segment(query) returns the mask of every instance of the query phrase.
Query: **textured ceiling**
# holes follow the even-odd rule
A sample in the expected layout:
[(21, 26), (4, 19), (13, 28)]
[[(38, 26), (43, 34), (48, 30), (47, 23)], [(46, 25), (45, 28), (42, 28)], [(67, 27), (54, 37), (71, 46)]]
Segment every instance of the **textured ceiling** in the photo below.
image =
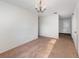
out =
[[(51, 13), (56, 12), (62, 16), (67, 16), (71, 15), (75, 7), (78, 0), (46, 0), (47, 4), (46, 6), (47, 10), (46, 10), (45, 14), (47, 14)], [(14, 5), (28, 9), (33, 12), (34, 11), (35, 13), (35, 0), (0, 0)]]

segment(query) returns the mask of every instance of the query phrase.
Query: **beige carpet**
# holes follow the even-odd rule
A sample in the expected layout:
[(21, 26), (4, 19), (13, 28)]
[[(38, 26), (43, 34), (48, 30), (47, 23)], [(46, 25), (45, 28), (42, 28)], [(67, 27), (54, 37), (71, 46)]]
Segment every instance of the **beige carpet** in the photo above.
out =
[(16, 58), (48, 58), (46, 57), (52, 58), (65, 57), (65, 58), (70, 57), (77, 57), (76, 51), (71, 37), (67, 35), (62, 35), (61, 33), (60, 38), (59, 40), (58, 40), (50, 38), (44, 37), (39, 37), (39, 39), (32, 41), (23, 45), (13, 49), (4, 53), (0, 54), (0, 58), (1, 57), (5, 58), (3, 57), (8, 57), (11, 58), (9, 57), (13, 58), (11, 57)]

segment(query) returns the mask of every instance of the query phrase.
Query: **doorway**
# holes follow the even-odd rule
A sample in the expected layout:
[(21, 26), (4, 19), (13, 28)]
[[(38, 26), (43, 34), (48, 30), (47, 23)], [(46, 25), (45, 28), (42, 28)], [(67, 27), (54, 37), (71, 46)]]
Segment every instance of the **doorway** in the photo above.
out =
[(71, 19), (73, 19), (71, 17), (67, 17), (59, 16), (59, 35), (62, 34), (64, 34), (71, 35), (72, 31), (72, 23)]

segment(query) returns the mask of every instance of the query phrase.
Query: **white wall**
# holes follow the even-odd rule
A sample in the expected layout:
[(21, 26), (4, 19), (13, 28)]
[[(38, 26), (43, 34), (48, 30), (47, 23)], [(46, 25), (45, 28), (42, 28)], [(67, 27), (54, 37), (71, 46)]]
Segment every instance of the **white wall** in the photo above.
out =
[(40, 21), (39, 19), (40, 24), (40, 28), (39, 32), (40, 30), (39, 34), (40, 36), (44, 36), (53, 38), (57, 38), (58, 40), (59, 27), (58, 29), (59, 25), (58, 27), (59, 24), (58, 19), (58, 15), (56, 14), (48, 14), (50, 15), (46, 15), (40, 16)]
[(79, 0), (76, 8), (75, 11), (75, 12), (77, 23), (77, 39), (78, 51), (78, 56), (79, 54)]
[(0, 1), (0, 53), (1, 53), (8, 50), (18, 46), (22, 44), (26, 43), (37, 38), (38, 36), (38, 20), (36, 19), (38, 19), (37, 15), (33, 14), (29, 11), (15, 6), (11, 5), (8, 4)]
[(64, 18), (66, 17), (61, 17), (60, 15), (59, 20), (59, 33), (69, 33), (70, 35), (71, 31), (71, 18), (69, 17)]
[(72, 17), (72, 36), (76, 49), (78, 53), (79, 56), (79, 2), (78, 5), (76, 7), (74, 11), (74, 15)]

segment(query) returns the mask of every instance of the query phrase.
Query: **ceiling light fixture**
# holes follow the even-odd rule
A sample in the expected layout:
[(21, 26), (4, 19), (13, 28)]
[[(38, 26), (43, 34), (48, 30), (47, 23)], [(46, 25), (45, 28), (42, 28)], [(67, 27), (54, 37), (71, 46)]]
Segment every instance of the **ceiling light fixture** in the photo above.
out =
[(35, 10), (36, 9), (38, 13), (43, 13), (46, 9), (45, 5), (45, 1), (43, 0), (37, 0), (36, 4), (37, 2), (36, 6)]

